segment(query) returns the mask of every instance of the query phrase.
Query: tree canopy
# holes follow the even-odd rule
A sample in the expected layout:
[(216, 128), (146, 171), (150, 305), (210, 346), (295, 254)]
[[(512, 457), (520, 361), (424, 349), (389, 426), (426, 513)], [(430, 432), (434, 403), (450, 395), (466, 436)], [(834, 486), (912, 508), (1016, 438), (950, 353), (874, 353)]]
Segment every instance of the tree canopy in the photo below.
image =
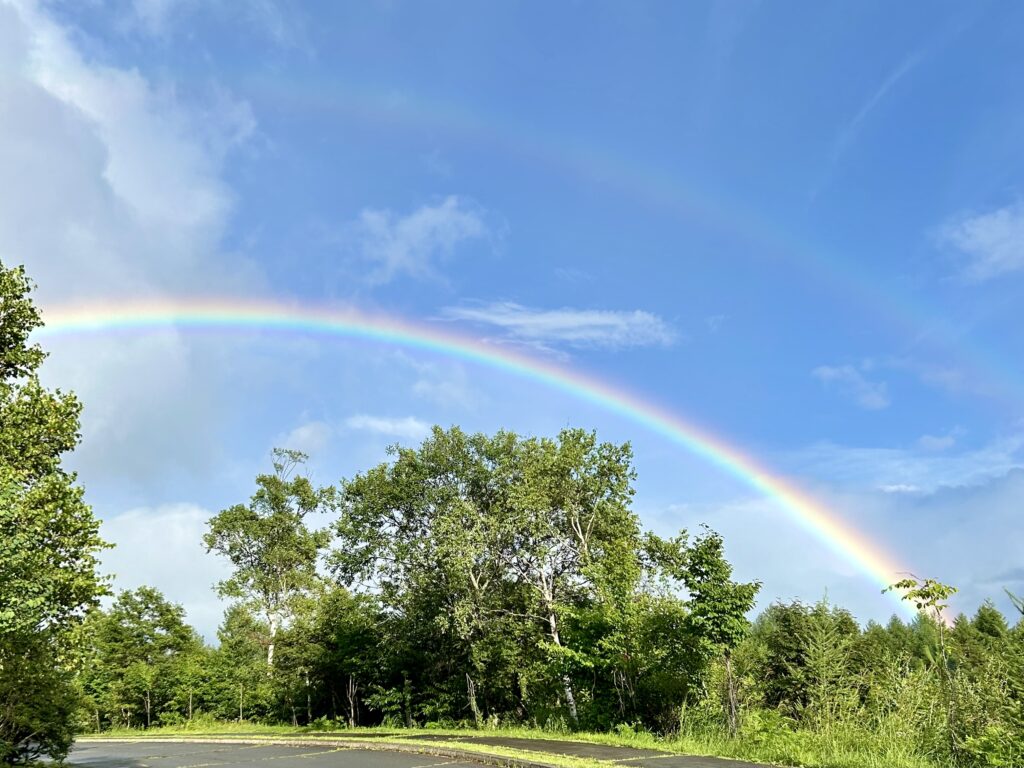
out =
[(71, 692), (71, 674), (81, 647), (76, 629), (106, 589), (97, 572), (97, 554), (103, 546), (94, 517), (73, 474), (62, 469), (61, 458), (78, 444), (80, 405), (74, 394), (43, 388), (37, 375), (46, 355), (38, 345), (30, 343), (30, 334), (43, 323), (31, 297), (32, 284), (21, 267), (6, 268), (0, 262), (0, 759), (9, 761), (44, 754), (60, 759), (69, 749), (74, 698)]

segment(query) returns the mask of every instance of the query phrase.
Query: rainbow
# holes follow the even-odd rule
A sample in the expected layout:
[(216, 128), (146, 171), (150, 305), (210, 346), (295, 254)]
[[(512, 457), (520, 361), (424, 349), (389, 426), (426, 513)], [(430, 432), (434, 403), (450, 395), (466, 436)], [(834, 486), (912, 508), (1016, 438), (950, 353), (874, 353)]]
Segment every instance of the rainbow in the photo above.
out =
[[(1007, 356), (965, 338), (963, 323), (933, 304), (927, 291), (895, 291), (892, 282), (868, 270), (859, 253), (849, 253), (795, 235), (800, 226), (786, 225), (778, 215), (767, 215), (734, 198), (723, 197), (708, 179), (679, 172), (658, 161), (643, 162), (633, 151), (628, 158), (586, 141), (578, 132), (563, 133), (516, 121), (513, 114), (493, 114), (468, 104), (434, 98), (423, 92), (396, 92), (383, 84), (336, 80), (302, 80), (268, 77), (259, 82), (260, 98), (294, 114), (312, 114), (347, 125), (358, 124), (379, 131), (414, 131), (416, 136), (443, 136), (454, 146), (473, 146), (497, 157), (509, 156), (544, 170), (546, 175), (584, 186), (589, 190), (601, 188), (627, 202), (713, 232), (745, 250), (780, 262), (814, 283), (815, 290), (828, 292), (843, 305), (855, 304), (866, 312), (865, 319), (890, 333), (898, 330), (906, 341), (907, 355), (924, 344), (968, 369), (985, 386), (987, 394), (1020, 414), (1024, 384), (1020, 371), (1007, 365)], [(1004, 310), (1002, 304), (991, 304), (987, 316)]]
[(101, 304), (50, 308), (44, 312), (45, 326), (37, 331), (39, 338), (124, 331), (144, 331), (165, 328), (215, 328), (347, 337), (437, 353), (524, 377), (598, 406), (642, 426), (680, 446), (778, 504), (794, 522), (883, 588), (906, 572), (878, 543), (870, 540), (794, 484), (778, 476), (722, 438), (668, 410), (600, 380), (562, 366), (453, 332), (381, 315), (373, 315), (351, 309), (315, 308), (268, 302), (244, 302), (233, 299), (183, 300), (111, 305)]

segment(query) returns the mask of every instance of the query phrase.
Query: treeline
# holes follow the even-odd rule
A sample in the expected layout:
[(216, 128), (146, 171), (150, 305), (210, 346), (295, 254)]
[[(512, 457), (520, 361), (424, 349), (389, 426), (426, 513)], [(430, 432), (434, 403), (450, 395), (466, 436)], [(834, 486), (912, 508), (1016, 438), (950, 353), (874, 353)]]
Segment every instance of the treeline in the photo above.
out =
[[(300, 474), (302, 454), (277, 452), (274, 473), (259, 477), (252, 501), (225, 510), (211, 520), (205, 544), (235, 567), (219, 593), (234, 599), (221, 625), (217, 647), (204, 646), (176, 608), (151, 588), (122, 593), (109, 610), (94, 612), (87, 625), (92, 656), (81, 677), (83, 723), (94, 729), (172, 724), (199, 718), (336, 727), (364, 725), (497, 727), (520, 725), (556, 730), (643, 730), (713, 745), (747, 744), (760, 759), (826, 764), (834, 754), (871, 754), (887, 765), (1024, 765), (1024, 619), (1012, 626), (991, 603), (947, 626), (939, 617), (948, 589), (932, 581), (903, 585), (924, 610), (914, 621), (860, 626), (847, 610), (827, 604), (775, 603), (747, 622), (759, 585), (734, 582), (720, 536), (711, 531), (665, 539), (644, 532), (630, 506), (633, 472), (629, 447), (598, 442), (592, 433), (567, 429), (555, 439), (525, 439), (506, 432), (491, 437), (437, 429), (418, 449), (395, 448), (390, 460), (334, 488), (316, 488)], [(330, 513), (330, 524), (310, 525), (319, 513)]]

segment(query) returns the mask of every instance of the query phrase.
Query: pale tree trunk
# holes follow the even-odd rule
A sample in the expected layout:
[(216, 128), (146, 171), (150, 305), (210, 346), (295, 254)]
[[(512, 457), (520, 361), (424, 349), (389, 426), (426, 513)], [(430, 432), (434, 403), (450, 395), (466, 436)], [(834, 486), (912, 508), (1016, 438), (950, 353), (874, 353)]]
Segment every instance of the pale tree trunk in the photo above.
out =
[[(578, 725), (578, 718), (576, 702), (574, 696), (570, 679), (567, 674), (563, 674), (561, 678), (567, 706), (571, 720), (574, 726)], [(557, 647), (562, 647), (560, 636), (557, 625), (557, 620), (554, 611), (551, 611), (548, 618), (552, 641)]]
[(151, 693), (147, 689), (144, 700), (146, 715), (146, 724), (147, 730), (151, 725)]
[(353, 675), (349, 675), (346, 692), (349, 706), (349, 711), (348, 722), (350, 728), (354, 728), (356, 724), (356, 706), (357, 686)]
[(239, 712), (238, 721), (241, 723), (243, 719), (243, 701), (244, 685), (240, 682), (239, 689)]
[(467, 696), (470, 708), (473, 715), (475, 724), (478, 729), (482, 725), (482, 719), (476, 697), (476, 686), (470, 675), (466, 672), (467, 692)]
[(272, 667), (274, 662), (275, 642), (276, 636), (278, 629), (278, 622), (276, 616), (270, 614), (268, 615), (269, 635), (269, 640), (267, 656), (267, 663), (268, 667)]
[(193, 716), (193, 693), (191, 689), (189, 690), (188, 711), (188, 720), (191, 721)]

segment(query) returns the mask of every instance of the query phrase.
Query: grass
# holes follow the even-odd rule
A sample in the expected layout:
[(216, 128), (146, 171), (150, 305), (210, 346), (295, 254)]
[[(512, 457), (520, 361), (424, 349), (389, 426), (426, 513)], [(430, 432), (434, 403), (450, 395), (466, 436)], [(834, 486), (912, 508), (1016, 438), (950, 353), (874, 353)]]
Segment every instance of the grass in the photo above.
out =
[(587, 768), (607, 766), (606, 762), (565, 757), (537, 752), (451, 741), (422, 741), (415, 738), (422, 735), (459, 737), (468, 735), (565, 740), (626, 747), (657, 749), (680, 754), (723, 757), (787, 766), (805, 766), (809, 768), (943, 768), (915, 750), (907, 738), (889, 738), (849, 724), (834, 727), (826, 731), (794, 731), (777, 728), (752, 728), (734, 740), (718, 732), (685, 733), (664, 738), (646, 732), (623, 729), (614, 733), (575, 732), (570, 734), (520, 727), (468, 729), (464, 728), (346, 728), (300, 727), (203, 720), (197, 723), (152, 728), (146, 731), (131, 729), (104, 731), (100, 738), (200, 737), (265, 737), (317, 739), (324, 738), (366, 739), (368, 744), (398, 743), (425, 748), (451, 748), (511, 757), (530, 758), (567, 768)]

